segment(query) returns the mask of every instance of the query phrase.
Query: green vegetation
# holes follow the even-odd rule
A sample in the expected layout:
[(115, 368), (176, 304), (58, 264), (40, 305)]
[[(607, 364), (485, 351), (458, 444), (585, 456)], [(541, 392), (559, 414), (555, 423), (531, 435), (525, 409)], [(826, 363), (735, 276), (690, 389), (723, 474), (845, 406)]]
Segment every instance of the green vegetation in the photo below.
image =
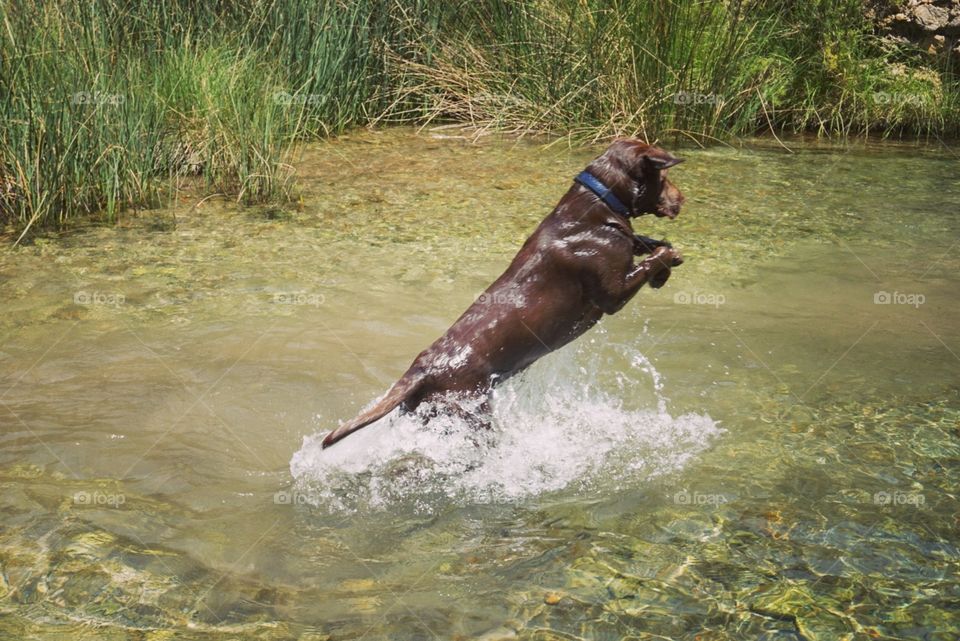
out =
[(570, 135), (584, 141), (616, 135), (711, 140), (770, 131), (955, 137), (960, 131), (959, 79), (948, 63), (884, 43), (873, 35), (859, 0), (536, 0), (336, 0), (222, 0), (210, 3), (175, 0), (57, 0), (42, 3), (0, 0), (0, 219), (23, 234), (89, 213), (113, 221), (124, 209), (167, 203), (183, 180), (203, 180), (210, 192), (228, 193), (248, 202), (284, 199), (289, 193), (291, 172), (284, 161), (293, 144), (360, 125), (386, 123), (465, 122), (481, 130)]

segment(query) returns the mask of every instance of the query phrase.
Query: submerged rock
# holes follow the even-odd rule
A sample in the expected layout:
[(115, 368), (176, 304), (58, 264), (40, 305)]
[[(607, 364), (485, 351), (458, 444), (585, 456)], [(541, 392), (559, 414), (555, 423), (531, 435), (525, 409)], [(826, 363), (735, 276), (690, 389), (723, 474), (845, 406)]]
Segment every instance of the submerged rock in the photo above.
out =
[(810, 587), (803, 585), (790, 585), (778, 584), (767, 593), (753, 599), (749, 604), (749, 610), (755, 614), (792, 624), (799, 635), (810, 641), (831, 641), (851, 638), (857, 626), (853, 621), (848, 622), (849, 617), (840, 610), (846, 606), (830, 595), (814, 594)]

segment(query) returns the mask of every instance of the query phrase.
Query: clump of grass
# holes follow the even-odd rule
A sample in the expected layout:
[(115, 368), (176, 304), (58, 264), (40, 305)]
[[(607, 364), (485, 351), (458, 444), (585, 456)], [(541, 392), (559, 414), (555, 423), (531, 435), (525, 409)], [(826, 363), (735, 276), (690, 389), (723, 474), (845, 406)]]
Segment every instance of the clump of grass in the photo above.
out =
[(0, 133), (0, 217), (20, 229), (18, 241), (40, 226), (61, 225), (74, 217), (94, 215), (111, 222), (125, 209), (163, 204), (176, 189), (177, 179), (188, 173), (202, 176), (209, 190), (233, 194), (245, 202), (283, 199), (289, 194), (291, 173), (284, 161), (295, 141), (336, 133), (375, 118), (387, 97), (383, 49), (388, 40), (395, 51), (403, 51), (409, 23), (428, 29), (442, 5), (436, 2), (299, 2), (292, 0), (243, 0), (214, 4), (172, 0), (59, 0), (49, 3), (0, 2), (0, 116), (8, 126)]
[(239, 199), (255, 203), (285, 194), (290, 175), (282, 161), (300, 125), (291, 102), (278, 98), (283, 95), (275, 64), (254, 53), (211, 48), (201, 51), (181, 50), (166, 54), (149, 78), (153, 83), (151, 91), (155, 101), (162, 105), (165, 116), (164, 124), (157, 132), (154, 168), (158, 174), (173, 176), (195, 173), (202, 174), (212, 191), (237, 194)]
[(906, 132), (916, 135), (957, 135), (960, 131), (955, 105), (958, 94), (958, 80), (946, 65), (937, 71), (938, 62), (919, 52), (884, 42), (872, 30), (872, 25), (865, 19), (861, 0), (811, 0), (799, 3), (781, 0), (761, 8), (780, 23), (780, 36), (770, 43), (787, 65), (781, 75), (780, 88), (770, 100), (774, 119), (780, 128), (794, 132), (812, 131), (822, 135), (849, 135), (876, 132), (884, 136)]
[(333, 2), (258, 0), (200, 3), (189, 0), (56, 0), (46, 3), (0, 0), (0, 205), (0, 218), (20, 231), (18, 237), (83, 216), (113, 221), (126, 210), (169, 202), (183, 176), (198, 175), (211, 192), (231, 194), (244, 202), (283, 201), (291, 190), (291, 171), (284, 161), (296, 143), (370, 123), (464, 122), (479, 131), (567, 134), (586, 141), (622, 135), (685, 137), (701, 141), (772, 131), (813, 131), (820, 134), (953, 135), (960, 133), (960, 94), (955, 70), (908, 48), (885, 44), (872, 33), (858, 0), (408, 0), (340, 0)]
[[(399, 105), (417, 96), (425, 100), (423, 119), (466, 121), (479, 130), (572, 134), (591, 140), (621, 135), (692, 137), (703, 140), (753, 134), (767, 130), (847, 135), (870, 132), (958, 133), (956, 77), (924, 67), (915, 58), (910, 65), (890, 64), (898, 54), (872, 34), (859, 0), (685, 2), (681, 0), (626, 0), (602, 2), (575, 0), (529, 3), (516, 0), (483, 0), (463, 8), (456, 21), (440, 30), (440, 40), (424, 44), (420, 57), (389, 56), (393, 76), (407, 78), (397, 91)], [(405, 119), (409, 112), (399, 111), (395, 120)]]

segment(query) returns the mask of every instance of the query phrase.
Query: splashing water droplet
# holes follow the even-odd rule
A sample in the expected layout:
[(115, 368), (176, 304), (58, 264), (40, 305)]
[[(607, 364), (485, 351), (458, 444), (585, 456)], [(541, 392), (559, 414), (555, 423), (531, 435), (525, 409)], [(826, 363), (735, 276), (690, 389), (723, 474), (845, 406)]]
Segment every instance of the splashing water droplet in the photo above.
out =
[[(492, 432), (479, 434), (461, 419), (442, 412), (441, 407), (406, 415), (396, 412), (324, 451), (320, 445), (323, 434), (309, 436), (291, 460), (291, 471), (304, 501), (332, 512), (383, 509), (400, 503), (411, 504), (419, 511), (430, 511), (451, 501), (458, 503), (515, 502), (570, 488), (587, 492), (644, 483), (653, 477), (681, 468), (723, 431), (708, 415), (690, 414), (670, 416), (663, 392), (664, 380), (650, 360), (634, 348), (628, 348), (631, 365), (651, 377), (657, 409), (627, 409), (622, 401), (641, 385), (634, 370), (620, 373), (606, 389), (598, 383), (596, 374), (603, 366), (601, 356), (588, 343), (585, 347), (560, 350), (499, 387), (492, 396)], [(438, 413), (426, 423), (420, 415)]]

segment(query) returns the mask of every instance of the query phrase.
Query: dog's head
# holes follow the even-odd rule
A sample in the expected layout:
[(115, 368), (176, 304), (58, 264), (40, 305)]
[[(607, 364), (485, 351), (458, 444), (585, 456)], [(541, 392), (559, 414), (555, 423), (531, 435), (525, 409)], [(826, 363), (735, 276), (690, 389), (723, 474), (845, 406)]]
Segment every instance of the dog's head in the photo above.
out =
[(683, 161), (664, 150), (633, 139), (623, 139), (615, 142), (589, 166), (590, 171), (613, 189), (615, 194), (629, 207), (631, 216), (653, 214), (659, 217), (676, 218), (685, 199), (679, 189), (667, 179), (667, 169)]

